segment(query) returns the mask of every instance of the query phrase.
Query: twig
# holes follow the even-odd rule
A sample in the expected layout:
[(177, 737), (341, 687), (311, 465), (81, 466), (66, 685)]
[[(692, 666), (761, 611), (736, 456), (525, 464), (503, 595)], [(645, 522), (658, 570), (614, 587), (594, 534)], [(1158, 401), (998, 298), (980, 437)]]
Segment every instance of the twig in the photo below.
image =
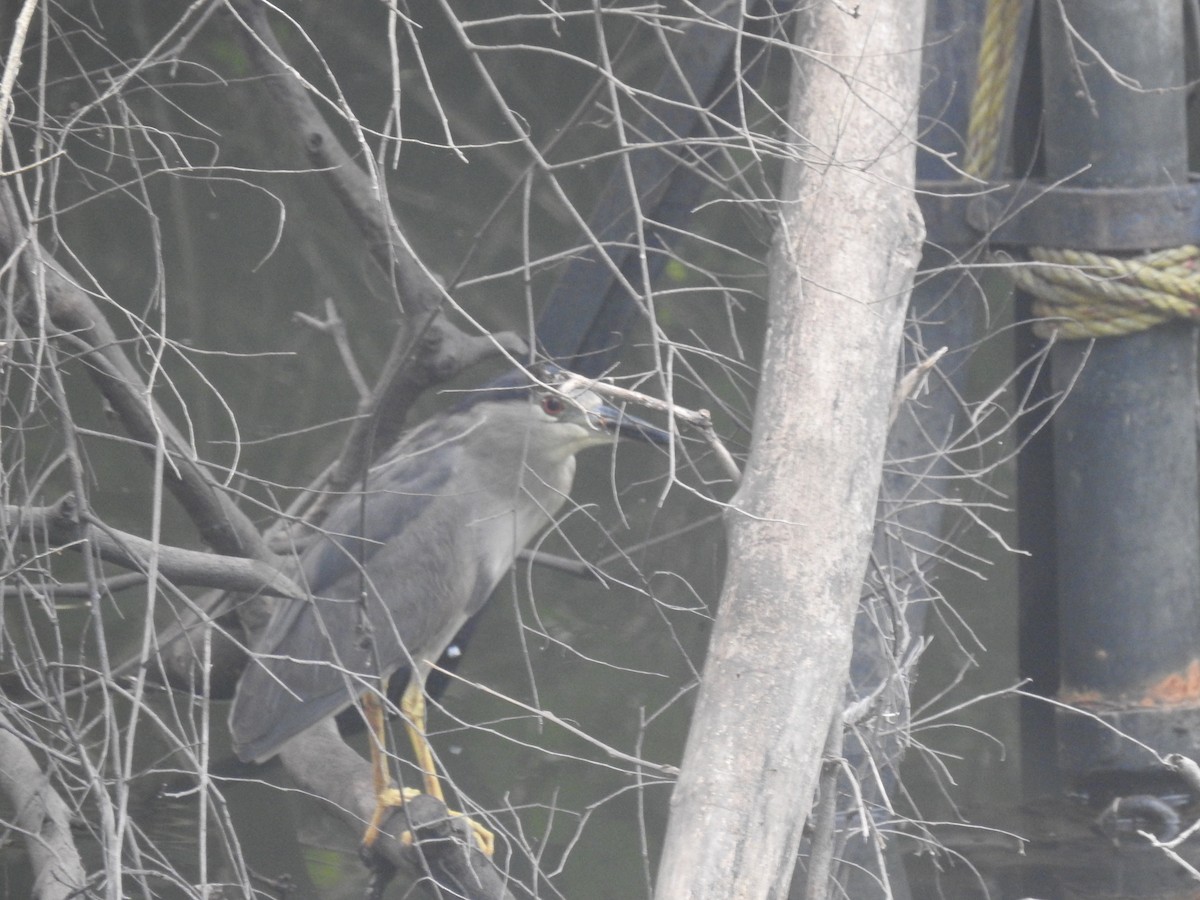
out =
[(679, 769), (674, 766), (654, 763), (622, 752), (602, 742), (568, 722), (545, 710), (533, 707), (486, 686), (469, 680), (435, 664), (431, 666), (431, 671), (436, 671), (508, 703), (557, 725), (570, 733), (601, 750), (611, 758), (673, 777), (679, 775)]
[(89, 516), (79, 517), (71, 498), (65, 497), (52, 506), (36, 507), (3, 506), (3, 513), (7, 520), (20, 523), (20, 537), (35, 542), (44, 541), (54, 548), (91, 548), (104, 560), (144, 573), (151, 558), (157, 556), (159, 574), (177, 583), (217, 588), (229, 591), (302, 599), (306, 594), (278, 569), (258, 560), (226, 556), (162, 545), (129, 533), (114, 529)]
[(898, 381), (893, 396), (889, 412), (889, 425), (893, 424), (904, 402), (915, 392), (923, 378), (948, 351), (948, 347), (943, 346), (925, 359), (917, 364)]
[[(109, 322), (89, 296), (53, 260), (39, 244), (30, 241), (16, 195), (6, 183), (0, 186), (0, 257), (16, 258), (27, 295), (14, 305), (15, 316), (37, 333), (44, 330), (62, 344), (75, 348), (97, 388), (109, 403), (128, 433), (147, 448), (158, 447), (161, 437), (172, 457), (165, 481), (195, 524), (205, 542), (219, 553), (271, 561), (273, 557), (255, 526), (190, 451), (189, 444), (158, 405), (136, 367), (130, 361)], [(38, 307), (42, 300), (51, 322), (42, 323)]]
[(331, 297), (324, 300), (325, 318), (322, 320), (298, 310), (294, 315), (298, 321), (318, 331), (331, 337), (361, 402), (365, 401), (369, 398), (371, 391), (354, 356), (353, 351), (350, 346), (344, 320), (340, 316)]
[(29, 25), (38, 6), (38, 0), (26, 0), (16, 18), (13, 37), (6, 60), (3, 74), (0, 78), (0, 150), (3, 146), (3, 139), (8, 130), (8, 124), (11, 120), (12, 90), (21, 65), (22, 56)]
[(603, 396), (639, 405), (648, 409), (668, 414), (675, 420), (691, 426), (698, 431), (713, 451), (722, 467), (735, 485), (741, 482), (742, 473), (734, 458), (717, 435), (713, 426), (710, 411), (706, 409), (694, 410), (679, 406), (627, 388), (583, 376), (575, 375), (562, 383), (559, 387), (566, 394), (582, 388), (587, 388)]
[[(102, 590), (108, 593), (115, 593), (147, 584), (148, 577), (142, 572), (129, 572), (105, 578), (102, 572), (99, 585)], [(52, 590), (56, 601), (67, 599), (86, 599), (92, 596), (96, 586), (82, 581), (81, 582), (55, 583)], [(30, 589), (27, 585), (6, 583), (0, 589), (0, 597), (15, 598), (28, 595)]]

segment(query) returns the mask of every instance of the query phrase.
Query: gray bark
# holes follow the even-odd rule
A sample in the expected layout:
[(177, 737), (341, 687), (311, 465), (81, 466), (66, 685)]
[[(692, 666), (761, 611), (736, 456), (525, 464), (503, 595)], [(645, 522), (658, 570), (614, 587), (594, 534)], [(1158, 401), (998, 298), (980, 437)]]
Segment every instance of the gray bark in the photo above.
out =
[(832, 3), (816, 3), (798, 14), (797, 50), (789, 114), (794, 155), (786, 170), (771, 274), (769, 324), (750, 455), (744, 481), (728, 512), (729, 569), (669, 823), (656, 893), (657, 899), (785, 897), (832, 718), (840, 713), (849, 664), (854, 616), (870, 545), (895, 369), (909, 291), (919, 256), (922, 228), (913, 196), (916, 116), (924, 3), (905, 0), (850, 10)]
[(88, 883), (70, 828), (71, 813), (65, 802), (54, 790), (47, 775), (42, 771), (30, 750), (5, 717), (0, 716), (0, 792), (12, 812), (12, 820), (4, 823), (23, 836), (34, 876), (33, 897), (37, 900), (63, 900), (81, 895)]

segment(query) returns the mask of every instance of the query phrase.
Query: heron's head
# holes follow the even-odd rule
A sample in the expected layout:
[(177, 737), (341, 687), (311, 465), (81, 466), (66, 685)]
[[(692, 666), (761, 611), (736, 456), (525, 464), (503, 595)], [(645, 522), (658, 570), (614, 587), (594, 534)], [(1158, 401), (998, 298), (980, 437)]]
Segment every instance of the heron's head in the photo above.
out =
[(481, 439), (495, 441), (497, 448), (518, 441), (530, 452), (552, 461), (570, 458), (586, 447), (610, 444), (622, 437), (662, 445), (670, 444), (671, 434), (613, 404), (593, 388), (594, 382), (552, 365), (541, 365), (528, 372), (518, 370), (495, 380), (464, 400), (460, 409), (473, 411), (478, 418)]

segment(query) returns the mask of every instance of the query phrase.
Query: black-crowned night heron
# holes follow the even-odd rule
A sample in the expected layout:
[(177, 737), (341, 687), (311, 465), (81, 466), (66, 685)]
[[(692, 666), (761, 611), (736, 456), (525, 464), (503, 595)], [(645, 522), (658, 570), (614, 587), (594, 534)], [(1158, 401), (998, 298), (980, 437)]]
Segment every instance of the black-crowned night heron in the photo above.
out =
[[(497, 380), (409, 432), (371, 468), (362, 491), (342, 496), (321, 525), (322, 537), (303, 550), (297, 574), (312, 599), (280, 601), (238, 686), (230, 718), (235, 751), (245, 761), (265, 761), (290, 739), (361, 698), (382, 698), (388, 676), (404, 668), (411, 674), (401, 707), (427, 793), (443, 799), (425, 732), (424, 681), (431, 668), (466, 621), (478, 612), (526, 544), (551, 521), (571, 492), (577, 452), (628, 436), (655, 443), (668, 443), (671, 435), (611, 406), (583, 380), (553, 366), (535, 369), (536, 380), (521, 370)], [(377, 786), (382, 794), (390, 781), (377, 755)], [(382, 716), (377, 717), (374, 750), (382, 748)], [(378, 812), (365, 841), (374, 841)], [(391, 791), (388, 806), (400, 799)]]

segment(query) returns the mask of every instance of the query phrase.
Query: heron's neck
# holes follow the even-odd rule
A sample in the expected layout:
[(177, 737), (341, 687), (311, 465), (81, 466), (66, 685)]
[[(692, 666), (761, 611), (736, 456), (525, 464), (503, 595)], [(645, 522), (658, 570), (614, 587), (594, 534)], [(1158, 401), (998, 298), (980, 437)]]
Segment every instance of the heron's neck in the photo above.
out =
[(473, 504), (471, 526), (478, 542), (481, 584), (485, 589), (475, 600), (480, 606), (499, 580), (512, 565), (516, 556), (534, 537), (551, 523), (566, 501), (573, 481), (575, 462), (573, 456), (551, 464), (538, 464), (526, 458), (512, 456), (504, 459), (491, 459), (487, 467), (495, 476), (476, 496), (482, 502)]

